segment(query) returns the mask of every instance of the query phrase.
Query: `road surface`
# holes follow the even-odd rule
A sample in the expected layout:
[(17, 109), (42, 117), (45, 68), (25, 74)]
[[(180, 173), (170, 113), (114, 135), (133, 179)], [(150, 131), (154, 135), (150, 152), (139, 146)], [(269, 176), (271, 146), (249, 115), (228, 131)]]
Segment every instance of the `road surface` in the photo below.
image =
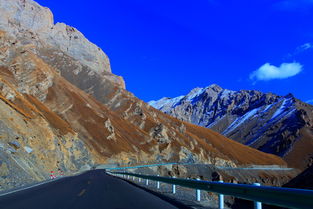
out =
[(104, 172), (104, 170), (92, 170), (77, 176), (69, 177), (65, 177), (61, 179), (11, 193), (0, 195), (0, 208), (3, 209), (155, 209), (167, 209), (182, 208), (181, 205), (171, 202), (166, 201), (121, 179), (109, 175)]

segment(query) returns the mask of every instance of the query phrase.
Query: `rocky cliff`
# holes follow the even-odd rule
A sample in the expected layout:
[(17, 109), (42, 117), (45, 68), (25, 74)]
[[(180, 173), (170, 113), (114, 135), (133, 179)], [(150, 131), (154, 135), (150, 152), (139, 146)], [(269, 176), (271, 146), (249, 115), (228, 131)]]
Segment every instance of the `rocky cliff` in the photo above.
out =
[(233, 91), (221, 88), (217, 85), (212, 85), (205, 88), (195, 88), (187, 95), (174, 98), (163, 98), (157, 101), (151, 101), (150, 105), (164, 112), (181, 120), (212, 129), (228, 137), (241, 143), (258, 149), (262, 151), (274, 154), (283, 157), (291, 166), (303, 169), (312, 165), (313, 149), (313, 106), (299, 101), (290, 94), (286, 96), (280, 96), (270, 93), (265, 93), (251, 90)]
[(97, 164), (108, 163), (133, 164), (162, 162), (196, 162), (207, 163), (224, 166), (232, 166), (256, 164), (261, 165), (287, 165), (281, 158), (261, 152), (231, 140), (211, 130), (178, 120), (155, 109), (137, 98), (125, 89), (121, 78), (111, 73), (108, 60), (103, 52), (84, 38), (77, 30), (63, 24), (53, 24), (51, 11), (30, 0), (0, 0), (0, 135), (0, 190), (47, 178), (50, 170), (61, 169), (68, 174), (75, 172), (83, 168)]
[[(82, 70), (86, 71), (90, 74), (94, 74), (101, 79), (106, 78), (124, 88), (124, 80), (120, 77), (112, 74), (108, 57), (101, 49), (86, 39), (83, 34), (76, 29), (63, 23), (58, 23), (54, 24), (53, 13), (47, 8), (43, 7), (31, 0), (0, 0), (0, 11), (1, 15), (0, 22), (0, 30), (6, 31), (10, 35), (16, 38), (24, 44), (30, 44), (35, 46), (39, 50), (56, 50), (59, 56), (68, 55), (74, 59), (77, 74)], [(49, 56), (45, 59), (52, 59)]]

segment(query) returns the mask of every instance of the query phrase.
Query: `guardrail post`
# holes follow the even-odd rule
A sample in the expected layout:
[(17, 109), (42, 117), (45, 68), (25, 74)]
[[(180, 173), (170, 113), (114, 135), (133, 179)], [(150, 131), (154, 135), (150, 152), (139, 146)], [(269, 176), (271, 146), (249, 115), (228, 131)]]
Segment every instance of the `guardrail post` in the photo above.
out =
[[(254, 209), (262, 209), (262, 203), (260, 202), (254, 202)], [(261, 186), (261, 184), (259, 183), (254, 183), (253, 185), (257, 186)]]
[(132, 179), (134, 182), (135, 178), (134, 175)]
[[(157, 181), (157, 189), (161, 188), (160, 187), (160, 183), (161, 182)], [(157, 175), (158, 177), (160, 176), (158, 175)]]
[[(176, 185), (174, 183), (172, 186), (172, 193), (175, 194), (176, 194)], [(175, 178), (174, 175), (173, 178)]]
[[(196, 191), (196, 199), (197, 201), (201, 201), (201, 192), (198, 188)], [(201, 180), (199, 178), (196, 180)]]
[[(218, 197), (219, 201), (219, 209), (224, 209), (224, 195), (223, 194), (219, 194), (219, 199)], [(222, 183), (224, 182), (220, 180), (219, 182)]]
[(146, 179), (146, 185), (149, 185), (149, 181), (150, 180)]
[[(176, 186), (188, 187), (192, 189), (191, 191), (194, 191), (198, 189), (202, 190), (216, 193), (218, 200), (217, 208), (224, 209), (225, 205), (224, 200), (224, 195), (231, 195), (240, 198), (250, 200), (254, 205), (254, 209), (262, 209), (262, 204), (277, 205), (286, 208), (293, 208), (299, 206), (299, 208), (309, 208), (313, 209), (313, 191), (297, 189), (287, 188), (267, 187), (263, 187), (259, 184), (249, 184), (251, 185), (237, 184), (223, 183), (223, 181), (215, 182), (205, 181), (201, 181), (193, 180), (193, 181), (181, 179), (178, 180), (174, 177), (157, 177), (150, 175), (142, 175), (142, 179), (148, 179), (160, 183), (164, 182), (170, 190), (172, 185), (172, 191), (168, 192), (176, 193)], [(136, 174), (129, 173), (115, 172), (107, 172), (113, 176), (120, 176), (119, 174), (129, 175), (130, 177), (141, 176)], [(263, 193), (271, 193), (271, 197), (267, 195)], [(161, 186), (157, 184), (157, 187)]]

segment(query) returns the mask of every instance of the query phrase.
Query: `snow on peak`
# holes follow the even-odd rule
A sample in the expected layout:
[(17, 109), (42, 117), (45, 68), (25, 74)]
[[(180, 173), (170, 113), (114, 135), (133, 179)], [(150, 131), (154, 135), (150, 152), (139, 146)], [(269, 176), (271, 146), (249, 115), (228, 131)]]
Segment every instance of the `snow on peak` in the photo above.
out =
[(221, 88), (220, 86), (216, 84), (213, 84), (204, 88), (198, 87), (193, 89), (185, 96), (179, 96), (174, 98), (166, 97), (161, 98), (163, 99), (158, 100), (154, 101), (156, 100), (149, 101), (148, 104), (159, 110), (163, 109), (165, 107), (175, 107), (181, 100), (185, 100), (190, 102), (194, 102), (196, 99), (197, 98), (206, 92), (210, 92), (210, 96), (212, 93), (217, 95), (218, 94), (221, 92), (222, 92), (222, 97), (225, 97), (235, 92), (236, 91), (232, 91), (225, 89)]
[(231, 95), (236, 93), (236, 91), (228, 90), (229, 89), (225, 89), (221, 92), (220, 97), (222, 98), (229, 97)]
[(186, 99), (190, 101), (191, 101), (198, 97), (204, 93), (208, 91), (212, 92), (211, 91), (218, 93), (224, 90), (222, 89), (224, 88), (222, 88), (216, 84), (213, 84), (209, 86), (204, 88), (198, 88), (200, 87), (195, 88), (189, 92), (186, 96)]
[(186, 95), (186, 99), (190, 101), (199, 96), (205, 92), (206, 88), (200, 88), (198, 87), (192, 90)]
[(256, 114), (259, 112), (260, 108), (261, 107), (257, 108), (251, 110), (242, 116), (237, 118), (226, 130), (224, 130), (222, 134), (225, 135), (226, 135), (237, 128), (238, 127), (242, 124), (244, 123), (251, 118), (256, 117)]
[(271, 120), (272, 119), (273, 119), (284, 114), (287, 114), (285, 113), (289, 111), (287, 111), (292, 105), (293, 107), (293, 101), (291, 97), (287, 98), (284, 98), (282, 99), (283, 101), (281, 105), (272, 116)]
[(212, 84), (209, 86), (205, 88), (209, 88), (214, 89), (223, 90), (223, 88), (216, 84)]
[(176, 104), (180, 102), (180, 100), (184, 98), (184, 96), (181, 96), (173, 98), (165, 97), (161, 98), (163, 99), (157, 100), (158, 101), (153, 100), (147, 103), (150, 105), (155, 108), (160, 110), (161, 109), (164, 107), (169, 107), (167, 106), (172, 107), (176, 105)]

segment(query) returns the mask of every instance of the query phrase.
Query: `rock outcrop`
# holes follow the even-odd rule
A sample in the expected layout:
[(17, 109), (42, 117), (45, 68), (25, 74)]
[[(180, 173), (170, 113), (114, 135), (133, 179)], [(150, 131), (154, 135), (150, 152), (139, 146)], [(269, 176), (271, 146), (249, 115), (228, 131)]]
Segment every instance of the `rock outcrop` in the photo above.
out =
[(81, 68), (86, 68), (90, 71), (97, 74), (100, 78), (108, 76), (108, 79), (125, 88), (124, 80), (120, 77), (112, 74), (108, 57), (100, 48), (87, 40), (82, 33), (81, 33), (76, 29), (63, 23), (58, 23), (54, 24), (53, 13), (47, 8), (43, 7), (31, 0), (0, 0), (0, 11), (1, 15), (0, 22), (0, 30), (4, 30), (10, 35), (25, 43), (35, 45), (37, 49), (53, 49), (57, 50), (60, 56), (68, 55), (76, 60), (79, 64)]
[(241, 143), (258, 149), (265, 152), (274, 154), (283, 157), (291, 166), (304, 169), (312, 164), (313, 148), (313, 106), (299, 101), (290, 94), (286, 96), (280, 96), (270, 93), (267, 94), (257, 91), (250, 90), (232, 91), (222, 88), (217, 85), (212, 85), (205, 88), (195, 88), (187, 95), (174, 98), (166, 98), (156, 101), (151, 101), (150, 105), (164, 112), (181, 120), (212, 129), (228, 137)]

